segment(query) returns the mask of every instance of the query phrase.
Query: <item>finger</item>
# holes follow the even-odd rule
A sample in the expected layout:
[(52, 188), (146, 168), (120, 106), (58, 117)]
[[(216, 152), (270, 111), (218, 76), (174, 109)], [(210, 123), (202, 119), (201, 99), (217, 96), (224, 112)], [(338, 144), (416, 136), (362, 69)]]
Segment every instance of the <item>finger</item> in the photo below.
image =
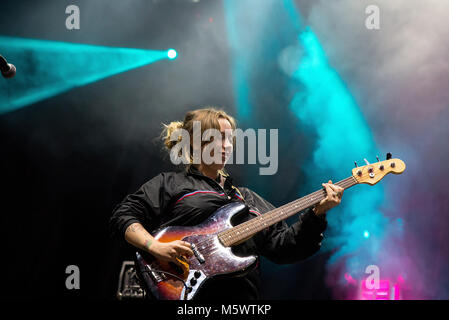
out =
[(338, 197), (341, 198), (343, 194), (344, 188), (337, 186), (333, 184), (330, 184), (329, 186)]
[(176, 240), (174, 243), (175, 245), (180, 246), (187, 248), (191, 248), (191, 244), (185, 241), (180, 240)]
[(333, 200), (341, 198), (340, 197), (340, 193), (335, 191), (333, 191), (335, 190), (331, 188), (332, 192), (331, 190), (331, 198), (332, 196)]
[(190, 243), (186, 241), (178, 240), (176, 242), (183, 251), (184, 253), (187, 250), (189, 256), (193, 255), (193, 251), (191, 249), (191, 245)]
[(194, 254), (192, 248), (191, 244), (187, 242), (183, 242), (184, 246), (192, 256)]
[(341, 187), (334, 184), (329, 184), (329, 186), (331, 189), (337, 193), (338, 193), (342, 194), (344, 190), (345, 189)]
[(341, 187), (337, 187), (337, 192), (341, 198), (342, 194), (343, 195), (345, 189)]
[(325, 199), (323, 199), (323, 201), (326, 206), (331, 205), (333, 204), (331, 203), (336, 203), (339, 199), (339, 198), (336, 192), (332, 191), (328, 191), (327, 195)]
[(191, 248), (191, 244), (190, 243), (185, 241), (179, 240), (178, 244), (188, 248)]
[(328, 196), (331, 195), (332, 195), (333, 190), (331, 189), (329, 184), (327, 183), (323, 183), (323, 185)]
[(322, 204), (327, 205), (328, 203), (333, 201), (334, 199), (334, 197), (331, 192), (327, 191), (326, 197), (322, 200)]
[(169, 256), (171, 257), (172, 261), (176, 260), (176, 259), (179, 255), (178, 251), (174, 248), (169, 252)]
[(193, 252), (190, 248), (182, 245), (178, 245), (176, 249), (178, 254), (183, 255), (189, 256), (187, 257), (193, 256), (194, 253)]

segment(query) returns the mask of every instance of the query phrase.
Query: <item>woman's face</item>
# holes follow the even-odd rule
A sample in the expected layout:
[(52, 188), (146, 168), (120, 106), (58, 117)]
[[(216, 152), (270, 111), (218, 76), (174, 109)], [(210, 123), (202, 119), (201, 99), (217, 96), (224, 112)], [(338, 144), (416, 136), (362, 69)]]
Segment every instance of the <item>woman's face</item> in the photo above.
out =
[[(211, 164), (207, 164), (203, 161), (202, 165), (207, 166), (215, 170), (219, 170), (223, 169), (227, 161), (232, 154), (233, 150), (233, 132), (232, 127), (230, 123), (227, 119), (223, 118), (219, 118), (218, 120), (220, 128), (221, 139), (215, 139), (210, 143), (203, 147), (203, 151), (210, 155), (215, 161)], [(220, 150), (220, 155), (215, 156), (215, 151)], [(206, 146), (209, 149), (205, 150)]]

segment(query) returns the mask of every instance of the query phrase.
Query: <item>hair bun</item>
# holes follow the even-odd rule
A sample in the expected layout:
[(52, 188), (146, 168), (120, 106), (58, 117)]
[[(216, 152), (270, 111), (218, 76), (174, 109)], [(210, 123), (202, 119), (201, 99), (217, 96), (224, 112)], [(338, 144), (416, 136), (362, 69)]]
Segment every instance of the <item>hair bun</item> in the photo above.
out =
[(175, 144), (181, 140), (182, 136), (181, 132), (179, 132), (179, 134), (176, 140), (172, 140), (171, 138), (174, 133), (178, 130), (183, 128), (183, 124), (185, 124), (181, 121), (174, 121), (167, 125), (163, 124), (164, 128), (164, 129), (162, 133), (164, 143), (167, 149), (171, 150), (171, 149)]
[[(217, 109), (213, 107), (208, 107), (208, 108), (192, 110), (187, 112), (184, 118), (184, 121), (175, 121), (171, 122), (167, 125), (163, 125), (164, 127), (160, 137), (163, 141), (165, 146), (170, 154), (175, 146), (182, 140), (183, 136), (187, 133), (190, 139), (193, 139), (194, 133), (195, 122), (200, 122), (200, 131), (201, 137), (206, 130), (211, 129), (215, 129), (220, 130), (220, 126), (219, 119), (222, 118), (229, 121), (232, 129), (236, 129), (236, 123), (234, 118), (226, 113), (225, 111)], [(196, 141), (190, 141), (189, 150), (186, 150), (187, 145), (183, 145), (179, 150), (178, 156), (185, 158), (186, 162), (182, 162), (191, 164), (195, 161), (193, 158), (193, 144)], [(201, 139), (200, 143), (197, 147), (201, 148), (209, 143)], [(232, 143), (235, 144), (235, 138)]]

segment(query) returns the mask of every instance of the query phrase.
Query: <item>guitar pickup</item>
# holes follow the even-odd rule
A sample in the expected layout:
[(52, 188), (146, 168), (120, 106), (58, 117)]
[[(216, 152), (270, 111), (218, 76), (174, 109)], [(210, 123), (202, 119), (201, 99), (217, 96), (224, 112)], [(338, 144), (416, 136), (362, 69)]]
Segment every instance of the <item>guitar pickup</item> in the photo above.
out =
[(195, 256), (200, 263), (201, 264), (203, 264), (205, 261), (204, 256), (200, 253), (195, 245), (195, 244), (192, 243), (191, 246), (191, 248)]

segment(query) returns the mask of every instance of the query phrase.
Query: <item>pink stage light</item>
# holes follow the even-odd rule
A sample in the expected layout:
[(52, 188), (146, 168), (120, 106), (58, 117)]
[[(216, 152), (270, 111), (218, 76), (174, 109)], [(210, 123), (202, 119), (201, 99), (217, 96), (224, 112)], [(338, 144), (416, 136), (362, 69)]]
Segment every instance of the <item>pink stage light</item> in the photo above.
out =
[(369, 289), (366, 284), (366, 278), (361, 283), (359, 293), (359, 299), (362, 300), (401, 300), (401, 293), (399, 283), (392, 284), (390, 280), (379, 280), (379, 284), (378, 288)]
[(401, 275), (394, 284), (390, 279), (380, 279), (379, 282), (378, 288), (369, 289), (373, 286), (367, 286), (367, 278), (363, 279), (360, 283), (355, 279), (348, 273), (344, 273), (344, 277), (348, 284), (350, 284), (353, 288), (357, 290), (357, 294), (353, 296), (358, 300), (402, 300), (401, 290), (401, 286), (404, 280)]

